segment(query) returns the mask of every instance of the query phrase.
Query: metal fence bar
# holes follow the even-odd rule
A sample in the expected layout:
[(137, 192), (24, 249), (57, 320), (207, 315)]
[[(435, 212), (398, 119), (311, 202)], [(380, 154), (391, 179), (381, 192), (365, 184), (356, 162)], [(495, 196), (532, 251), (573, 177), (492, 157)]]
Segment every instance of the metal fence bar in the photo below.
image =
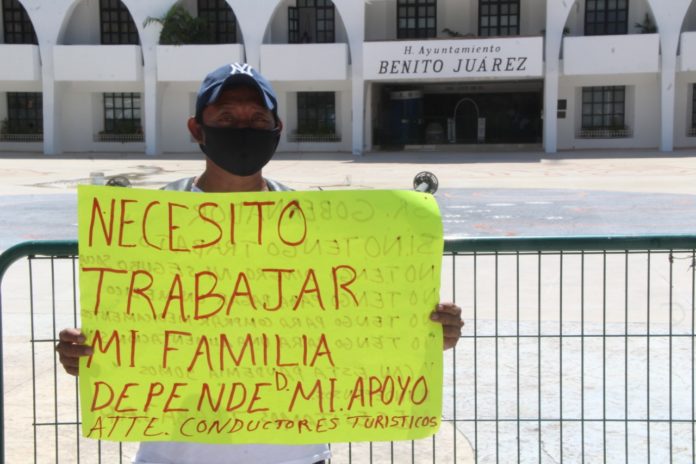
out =
[(521, 440), (519, 439), (521, 427), (520, 417), (521, 413), (520, 406), (520, 346), (519, 348), (520, 335), (520, 256), (518, 251), (516, 254), (516, 279), (515, 286), (516, 306), (516, 359), (516, 411), (517, 413), (516, 428), (518, 440), (517, 441), (517, 462), (521, 462)]
[[(334, 446), (336, 462), (407, 462), (406, 445), (410, 448), (410, 462), (460, 462), (469, 451), (461, 434), (473, 435), (472, 462), (546, 462), (552, 460), (575, 462), (634, 462), (637, 455), (649, 462), (693, 462), (696, 455), (696, 360), (696, 269), (696, 236), (645, 236), (637, 237), (544, 237), (458, 240), (446, 242), (445, 259), (451, 259), (451, 298), (464, 307), (468, 323), (459, 346), (452, 352), (447, 383), (454, 393), (442, 423), (453, 428), (444, 448), (440, 436), (408, 444), (351, 444)], [(123, 460), (124, 448), (119, 444), (112, 458), (105, 454), (101, 444), (79, 438), (79, 412), (76, 405), (66, 412), (57, 395), (64, 381), (57, 360), (46, 357), (46, 349), (54, 343), (56, 329), (70, 323), (77, 325), (77, 244), (73, 242), (36, 242), (19, 245), (0, 255), (0, 281), (12, 262), (29, 256), (30, 322), (34, 433), (34, 462), (39, 452), (49, 452), (57, 462), (66, 454), (64, 430), (76, 435), (69, 449), (86, 462)], [(37, 376), (52, 374), (53, 401), (52, 416), (45, 416), (48, 397), (37, 405)], [(72, 278), (68, 319), (57, 319), (59, 300), (56, 290), (63, 278)], [(49, 268), (50, 292), (34, 281), (35, 268), (45, 264)], [(63, 257), (72, 266), (64, 277), (56, 267)], [(33, 310), (44, 298), (51, 313)], [(38, 331), (34, 326), (37, 316), (49, 322)], [(5, 454), (4, 425), (0, 445)], [(4, 393), (4, 378), (0, 377), (0, 392)], [(2, 418), (6, 412), (4, 401), (0, 403)]]
[[(454, 462), (457, 462), (457, 442), (458, 436), (456, 427), (458, 418), (457, 411), (457, 379), (456, 370), (457, 350), (455, 346), (452, 353), (452, 366), (454, 390), (453, 397), (453, 415), (452, 419), (453, 425), (452, 430), (453, 434), (452, 438), (453, 442), (453, 458)], [(452, 275), (452, 282), (456, 282), (456, 256), (453, 254), (452, 261), (452, 265), (451, 269)], [(451, 297), (451, 301), (456, 303), (457, 299), (456, 296), (456, 286), (452, 284)], [(393, 461), (393, 454), (392, 459)]]
[[(624, 273), (625, 277), (624, 294), (624, 317), (625, 321), (624, 328), (624, 399), (624, 417), (629, 418), (628, 399), (628, 373), (629, 369), (628, 352), (628, 343), (629, 339), (628, 334), (629, 308), (629, 265), (628, 254), (626, 254), (624, 261)], [(628, 436), (629, 430), (627, 420), (624, 425), (624, 450), (625, 456), (629, 456), (629, 443)]]
[[(478, 333), (478, 329), (477, 325), (478, 317), (477, 292), (478, 286), (477, 255), (474, 251), (473, 258), (473, 279), (474, 283), (473, 290), (474, 335)], [(474, 449), (479, 450), (478, 437), (478, 426), (479, 422), (478, 407), (478, 396), (474, 394)], [(474, 392), (478, 392), (478, 340), (474, 337), (473, 347), (474, 349)], [(476, 453), (475, 458), (476, 463), (478, 464), (478, 453)]]
[(585, 378), (584, 374), (585, 370), (585, 255), (583, 251), (581, 254), (581, 286), (580, 299), (581, 297), (580, 308), (581, 315), (580, 318), (580, 332), (581, 336), (580, 341), (581, 350), (580, 348), (581, 365), (580, 369), (581, 389), (582, 394), (580, 399), (581, 403), (580, 415), (581, 423), (581, 460), (582, 464), (585, 464), (585, 397), (584, 393), (585, 389)]
[(542, 362), (541, 355), (542, 351), (541, 324), (542, 319), (541, 315), (542, 311), (541, 304), (542, 299), (541, 295), (542, 275), (542, 265), (541, 254), (539, 251), (538, 256), (538, 265), (537, 288), (538, 305), (537, 308), (538, 313), (537, 324), (537, 333), (538, 337), (537, 346), (537, 394), (538, 416), (537, 424), (538, 434), (538, 439), (537, 443), (538, 449), (538, 459), (541, 463), (542, 457), (542, 388), (541, 384)]
[(500, 399), (499, 390), (499, 337), (497, 336), (499, 332), (498, 328), (499, 320), (499, 279), (498, 254), (496, 251), (495, 256), (495, 272), (494, 276), (495, 288), (494, 293), (495, 321), (495, 331), (496, 337), (494, 338), (495, 344), (495, 458), (496, 464), (500, 463), (500, 451), (499, 447), (500, 443), (499, 436), (499, 397)]
[[(78, 328), (79, 322), (78, 311), (77, 266), (77, 259), (73, 256), (71, 269), (73, 286), (72, 285), (73, 308), (73, 326)], [(81, 439), (79, 419), (80, 420), (78, 379), (76, 377), (74, 381), (75, 387), (75, 409), (74, 407), (75, 419), (76, 448), (77, 460), (77, 464), (80, 464), (80, 449)]]
[[(31, 342), (32, 378), (32, 400), (33, 420), (33, 424), (37, 425), (37, 413), (36, 394), (37, 390), (36, 383), (36, 361), (35, 344)], [(31, 340), (35, 339), (34, 315), (33, 313), (34, 303), (33, 299), (34, 297), (32, 263), (29, 259), (29, 290), (30, 306)], [(34, 432), (33, 440), (34, 452), (34, 456), (37, 456), (38, 447), (36, 434)], [(3, 430), (4, 428), (4, 416), (3, 418)], [(2, 400), (4, 404), (4, 394)], [(3, 455), (4, 453), (4, 447), (3, 449)]]
[(669, 376), (668, 374), (669, 392), (669, 446), (670, 464), (673, 464), (673, 428), (672, 424), (673, 414), (673, 395), (672, 397), (673, 389), (672, 379), (673, 367), (673, 346), (672, 342), (673, 324), (673, 269), (674, 261), (672, 253), (670, 249), (669, 270), (669, 340)]
[(560, 420), (559, 429), (559, 442), (560, 462), (563, 462), (563, 429), (564, 425), (563, 418), (563, 340), (562, 336), (563, 332), (563, 252), (561, 251), (559, 258), (559, 265), (560, 273), (559, 278), (560, 282), (559, 289), (559, 333), (558, 337), (559, 347), (559, 398), (559, 416)]
[[(695, 337), (693, 335), (691, 338), (691, 397), (691, 443), (696, 443), (696, 382), (695, 377), (696, 373), (695, 364), (696, 353), (695, 348)], [(696, 335), (696, 253), (692, 251), (691, 258), (692, 265), (691, 266), (691, 333)], [(691, 461), (696, 463), (696, 446), (692, 446)]]
[(602, 361), (602, 407), (603, 455), (603, 462), (606, 462), (607, 450), (607, 432), (606, 428), (607, 424), (606, 417), (606, 385), (607, 381), (606, 356), (606, 344), (607, 334), (606, 330), (607, 318), (607, 269), (606, 271), (607, 258), (606, 251), (602, 255), (603, 260), (602, 263)]
[[(650, 434), (651, 430), (650, 425), (651, 421), (650, 406), (650, 400), (651, 396), (650, 391), (650, 387), (651, 383), (650, 374), (651, 359), (650, 354), (650, 338), (648, 336), (646, 346), (646, 359), (647, 363), (646, 376), (646, 381), (647, 391), (646, 398), (647, 404), (646, 408), (647, 412), (647, 419), (646, 423), (647, 433), (647, 456), (648, 464), (651, 462), (651, 436)], [(647, 260), (648, 258), (647, 275), (647, 332), (650, 333), (651, 321), (651, 301), (650, 297), (651, 293), (651, 252), (648, 250)]]

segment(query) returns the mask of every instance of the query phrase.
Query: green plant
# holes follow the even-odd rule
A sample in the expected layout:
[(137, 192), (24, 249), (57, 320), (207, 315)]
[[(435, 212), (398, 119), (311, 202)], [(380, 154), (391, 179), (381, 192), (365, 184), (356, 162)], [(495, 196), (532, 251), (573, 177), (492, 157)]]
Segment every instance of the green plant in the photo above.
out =
[(100, 132), (100, 134), (110, 134), (127, 135), (142, 134), (142, 128), (139, 121), (129, 120), (115, 120), (111, 129)]
[(658, 30), (657, 26), (654, 21), (648, 13), (646, 13), (644, 19), (642, 23), (635, 23), (635, 27), (640, 31), (640, 33), (646, 34), (651, 33), (656, 33)]
[(463, 37), (464, 35), (459, 32), (448, 28), (444, 28), (442, 31), (442, 32), (450, 37), (454, 37), (452, 38), (459, 37)]
[(162, 29), (160, 35), (160, 44), (165, 45), (202, 44), (212, 43), (211, 35), (207, 21), (201, 18), (195, 18), (181, 5), (175, 4), (169, 9), (165, 15), (159, 18), (151, 17), (146, 18), (144, 22), (145, 27), (153, 23), (157, 23), (162, 25)]
[(31, 134), (42, 134), (42, 129), (39, 127), (37, 127), (32, 123), (25, 124), (21, 125), (17, 125), (14, 127), (11, 126), (9, 119), (5, 118), (0, 123), (0, 135), (4, 135)]

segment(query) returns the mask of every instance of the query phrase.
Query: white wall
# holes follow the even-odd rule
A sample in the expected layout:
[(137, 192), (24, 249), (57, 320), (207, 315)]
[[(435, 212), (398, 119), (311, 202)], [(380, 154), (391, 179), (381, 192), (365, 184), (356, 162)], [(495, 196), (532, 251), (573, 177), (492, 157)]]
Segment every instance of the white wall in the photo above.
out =
[(198, 87), (198, 83), (167, 83), (163, 90), (161, 126), (162, 148), (164, 152), (195, 152), (199, 150), (197, 145), (193, 143), (187, 128), (186, 123), (189, 117), (194, 115), (195, 111), (194, 100)]
[(682, 26), (682, 32), (689, 31), (696, 31), (696, 2), (692, 1), (687, 13), (686, 17)]
[(265, 44), (279, 44), (288, 43), (288, 15), (287, 10), (288, 6), (294, 5), (296, 1), (290, 0), (285, 0), (279, 4), (272, 17), (268, 27), (267, 34), (264, 41)]
[(74, 9), (66, 27), (64, 35), (61, 43), (67, 45), (78, 45), (101, 44), (99, 9), (99, 0), (81, 0)]
[[(61, 93), (64, 97), (58, 121), (60, 131), (63, 136), (62, 142), (65, 151), (72, 152), (107, 152), (111, 151), (134, 152), (143, 152), (145, 147), (143, 142), (129, 143), (107, 143), (94, 141), (94, 136), (103, 130), (104, 115), (103, 110), (103, 92), (133, 92), (142, 94), (143, 86), (139, 83), (114, 83), (107, 86), (103, 83), (97, 82), (79, 83), (61, 83)], [(143, 108), (143, 99), (141, 94), (141, 105), (143, 128), (145, 115)]]
[(568, 37), (564, 38), (563, 43), (564, 52), (563, 73), (570, 75), (601, 75), (640, 73), (657, 73), (660, 68), (660, 59), (659, 55), (660, 39), (659, 34), (641, 34), (632, 36), (626, 35), (600, 36)]
[(373, 1), (366, 3), (365, 12), (366, 10), (365, 23), (365, 41), (379, 41), (392, 39), (396, 38), (396, 0), (382, 0), (380, 1)]
[[(585, 8), (586, 0), (575, 0), (575, 4), (572, 7), (565, 26), (569, 29), (568, 35), (573, 36), (577, 36), (584, 35), (584, 28)], [(646, 13), (650, 11), (654, 23), (655, 18), (650, 10), (646, 0), (629, 0), (628, 12), (629, 16), (628, 21), (628, 34), (635, 34), (641, 32), (634, 26), (637, 22), (642, 24)]]
[[(478, 36), (478, 0), (439, 0), (437, 6), (436, 36), (442, 38), (449, 38), (448, 34), (444, 33), (443, 29), (447, 28), (466, 36)], [(380, 0), (367, 3), (365, 24), (366, 40), (372, 41), (395, 40), (397, 35), (397, 0)], [(521, 0), (520, 35), (527, 36), (541, 35), (541, 31), (545, 28), (546, 12), (546, 0)]]
[(542, 32), (546, 27), (546, 0), (521, 0), (521, 16), (520, 20), (521, 24), (521, 35), (530, 35), (528, 36), (543, 35)]
[(4, 81), (0, 87), (0, 92), (41, 92), (42, 88), (41, 83), (36, 81)]
[[(660, 138), (660, 113), (659, 75), (655, 74), (640, 74), (642, 75), (619, 76), (561, 77), (559, 88), (559, 99), (567, 99), (566, 119), (558, 119), (558, 149), (637, 148), (647, 148), (654, 149), (659, 146)], [(576, 132), (580, 129), (582, 121), (581, 116), (582, 110), (581, 103), (582, 87), (597, 86), (614, 86), (622, 85), (627, 87), (626, 102), (626, 123), (633, 131), (633, 136), (629, 138), (603, 139), (576, 139)]]
[[(456, 1), (446, 0), (444, 1), (440, 0), (437, 5), (436, 35), (439, 37), (450, 37), (441, 31), (445, 28), (447, 28), (465, 35), (470, 34), (476, 35), (478, 25), (476, 8), (478, 6), (469, 0), (460, 0)], [(387, 17), (390, 21), (395, 22), (397, 15), (396, 5), (394, 5), (394, 9), (390, 10)], [(393, 38), (397, 38), (395, 34)]]
[[(288, 7), (297, 5), (297, 0), (283, 0), (278, 6), (275, 11), (268, 26), (268, 30), (263, 44), (288, 44)], [(347, 36), (347, 32), (338, 8), (335, 8), (335, 43), (345, 43), (348, 41)]]
[(649, 13), (654, 25), (655, 22), (655, 17), (649, 7), (646, 0), (629, 0), (629, 7), (628, 33), (633, 34), (642, 33), (639, 29), (635, 27), (635, 23), (642, 24), (644, 21), (646, 13)]
[(313, 81), (315, 82), (287, 83), (273, 83), (274, 88), (279, 96), (279, 117), (283, 120), (284, 126), (283, 133), (279, 146), (279, 151), (298, 151), (298, 143), (288, 142), (288, 135), (297, 129), (297, 92), (335, 92), (336, 110), (336, 132), (342, 135), (341, 142), (331, 143), (307, 143), (301, 144), (303, 149), (334, 151), (349, 151), (351, 147), (351, 134), (352, 130), (351, 111), (351, 83), (347, 81), (341, 83), (331, 82)]

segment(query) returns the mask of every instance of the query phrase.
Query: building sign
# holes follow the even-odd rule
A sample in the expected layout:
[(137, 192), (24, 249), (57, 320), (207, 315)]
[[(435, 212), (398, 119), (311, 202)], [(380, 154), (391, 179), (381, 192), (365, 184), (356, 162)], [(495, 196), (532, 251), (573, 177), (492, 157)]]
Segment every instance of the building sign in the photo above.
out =
[(371, 42), (364, 44), (364, 75), (366, 80), (388, 80), (454, 78), (461, 79), (542, 77), (543, 73), (543, 37), (521, 38), (515, 38), (411, 41)]

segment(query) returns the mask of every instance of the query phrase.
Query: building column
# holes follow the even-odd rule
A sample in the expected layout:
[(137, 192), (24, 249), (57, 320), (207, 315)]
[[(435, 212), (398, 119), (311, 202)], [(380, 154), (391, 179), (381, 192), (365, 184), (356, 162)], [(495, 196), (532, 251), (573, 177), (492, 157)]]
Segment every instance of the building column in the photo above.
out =
[(661, 56), (661, 75), (660, 79), (661, 95), (661, 124), (660, 151), (665, 152), (672, 152), (674, 147), (675, 100), (676, 62), (676, 46), (674, 55), (666, 53), (663, 45), (663, 52)]
[(692, 0), (647, 0), (658, 27), (660, 37), (661, 65), (660, 85), (661, 91), (661, 123), (660, 152), (673, 152), (674, 142), (675, 100), (676, 91), (675, 87), (677, 66), (677, 53), (680, 37), (681, 27)]
[(365, 1), (358, 2), (351, 0), (334, 0), (334, 5), (338, 10), (347, 32), (351, 61), (352, 113), (352, 154), (360, 157), (363, 153), (365, 145), (364, 138), (366, 94), (363, 67), (363, 46), (365, 38)]
[(160, 140), (161, 98), (161, 91), (158, 82), (156, 64), (156, 46), (148, 50), (143, 50), (145, 64), (144, 69), (144, 86), (143, 103), (144, 127), (146, 150), (146, 155), (153, 156), (160, 154), (162, 150)]
[(559, 80), (558, 71), (551, 69), (547, 62), (544, 84), (544, 104), (543, 127), (544, 151), (547, 153), (556, 153), (558, 144), (557, 135), (558, 128), (557, 113), (557, 108)]
[(281, 3), (281, 0), (256, 0), (252, 1), (244, 0), (226, 0), (234, 12), (238, 22), (243, 38), (245, 54), (245, 62), (264, 74), (261, 65), (260, 49), (263, 42), (266, 31), (273, 18), (274, 13)]
[(366, 150), (371, 150), (373, 145), (372, 130), (373, 108), (372, 108), (374, 84), (367, 82), (365, 84), (365, 116), (363, 124), (363, 130), (364, 146)]
[(148, 0), (147, 2), (138, 0), (123, 0), (127, 7), (138, 29), (143, 57), (143, 87), (142, 106), (143, 128), (145, 136), (146, 154), (154, 157), (162, 152), (160, 123), (162, 98), (160, 85), (158, 81), (157, 66), (157, 49), (161, 28), (160, 24), (154, 24), (144, 27), (145, 18), (152, 17), (158, 18), (163, 16), (174, 3), (169, 0)]
[(54, 76), (53, 44), (40, 45), (40, 50), (42, 61), (42, 94), (43, 108), (42, 112), (43, 116), (43, 150), (45, 155), (57, 155), (62, 153), (61, 132), (59, 125), (62, 94), (58, 89), (62, 84), (55, 81)]
[(546, 153), (557, 153), (558, 139), (557, 133), (558, 129), (557, 115), (558, 105), (560, 66), (560, 53), (563, 37), (563, 29), (571, 8), (575, 5), (575, 1), (561, 2), (554, 0), (547, 0), (547, 11), (545, 45), (545, 69), (544, 92), (544, 149)]
[(356, 156), (362, 156), (364, 149), (363, 143), (364, 139), (364, 133), (363, 129), (365, 121), (365, 85), (361, 75), (357, 78), (354, 74), (352, 82), (352, 154)]

